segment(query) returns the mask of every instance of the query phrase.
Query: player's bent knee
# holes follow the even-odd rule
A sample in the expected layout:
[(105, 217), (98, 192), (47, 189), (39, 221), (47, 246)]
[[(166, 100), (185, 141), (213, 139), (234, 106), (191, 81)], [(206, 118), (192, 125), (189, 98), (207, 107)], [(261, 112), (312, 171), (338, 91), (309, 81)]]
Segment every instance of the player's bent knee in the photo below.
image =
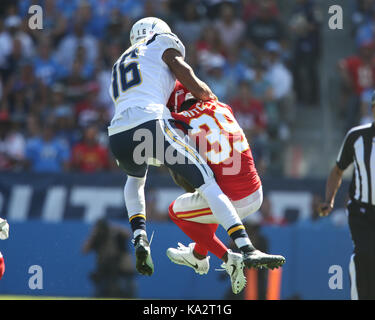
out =
[(257, 211), (261, 208), (263, 201), (263, 195), (262, 193), (255, 203), (254, 207), (254, 211), (250, 213), (253, 213)]
[(210, 177), (206, 179), (203, 184), (202, 184), (198, 187), (197, 188), (200, 192), (204, 192), (204, 190), (205, 190), (209, 187), (213, 185), (217, 185), (219, 187), (214, 177)]
[(259, 189), (249, 196), (243, 199), (236, 201), (233, 203), (241, 220), (256, 212), (261, 208), (263, 201), (263, 195), (261, 187), (260, 189)]

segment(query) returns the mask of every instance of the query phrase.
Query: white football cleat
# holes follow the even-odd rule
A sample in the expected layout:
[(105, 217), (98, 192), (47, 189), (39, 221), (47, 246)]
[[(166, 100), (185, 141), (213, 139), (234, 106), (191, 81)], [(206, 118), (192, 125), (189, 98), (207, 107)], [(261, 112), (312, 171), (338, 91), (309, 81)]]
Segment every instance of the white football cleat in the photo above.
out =
[(196, 258), (193, 253), (194, 248), (196, 243), (190, 243), (188, 247), (187, 247), (180, 243), (178, 243), (178, 248), (168, 248), (166, 253), (169, 259), (173, 262), (177, 264), (184, 265), (188, 266), (194, 269), (195, 272), (201, 275), (208, 273), (209, 269), (209, 256), (201, 260)]
[(241, 254), (235, 253), (228, 249), (228, 258), (227, 262), (222, 264), (221, 267), (224, 268), (230, 277), (231, 281), (232, 289), (233, 293), (237, 294), (241, 292), (244, 288), (246, 285), (246, 279), (243, 270), (244, 269), (243, 258)]

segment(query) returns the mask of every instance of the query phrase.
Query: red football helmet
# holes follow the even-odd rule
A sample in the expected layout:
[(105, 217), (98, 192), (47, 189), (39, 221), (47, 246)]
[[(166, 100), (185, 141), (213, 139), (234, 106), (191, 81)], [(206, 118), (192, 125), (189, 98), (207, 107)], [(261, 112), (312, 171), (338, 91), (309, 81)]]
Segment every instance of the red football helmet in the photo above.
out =
[(177, 79), (176, 82), (175, 87), (167, 103), (167, 106), (171, 112), (180, 112), (180, 108), (183, 103), (184, 102), (190, 99), (194, 99), (194, 97), (188, 89), (181, 84)]

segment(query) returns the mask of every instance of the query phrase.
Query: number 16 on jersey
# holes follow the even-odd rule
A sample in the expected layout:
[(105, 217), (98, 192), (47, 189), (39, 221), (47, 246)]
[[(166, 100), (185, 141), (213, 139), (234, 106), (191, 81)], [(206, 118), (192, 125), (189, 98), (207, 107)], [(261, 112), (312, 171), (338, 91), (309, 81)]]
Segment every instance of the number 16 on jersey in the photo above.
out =
[(112, 74), (112, 98), (116, 101), (120, 94), (119, 90), (120, 88), (122, 93), (135, 86), (141, 84), (142, 80), (140, 72), (139, 63), (136, 61), (132, 61), (128, 62), (129, 59), (138, 59), (138, 48), (136, 48), (128, 53), (124, 53), (120, 61), (115, 63), (113, 67)]

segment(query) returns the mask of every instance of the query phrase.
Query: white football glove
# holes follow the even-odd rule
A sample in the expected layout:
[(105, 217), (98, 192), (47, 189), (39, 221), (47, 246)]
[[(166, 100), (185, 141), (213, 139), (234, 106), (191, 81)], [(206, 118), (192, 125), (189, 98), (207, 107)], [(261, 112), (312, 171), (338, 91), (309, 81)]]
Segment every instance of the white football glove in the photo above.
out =
[(9, 236), (9, 225), (5, 219), (0, 218), (0, 239), (3, 240), (7, 239)]

